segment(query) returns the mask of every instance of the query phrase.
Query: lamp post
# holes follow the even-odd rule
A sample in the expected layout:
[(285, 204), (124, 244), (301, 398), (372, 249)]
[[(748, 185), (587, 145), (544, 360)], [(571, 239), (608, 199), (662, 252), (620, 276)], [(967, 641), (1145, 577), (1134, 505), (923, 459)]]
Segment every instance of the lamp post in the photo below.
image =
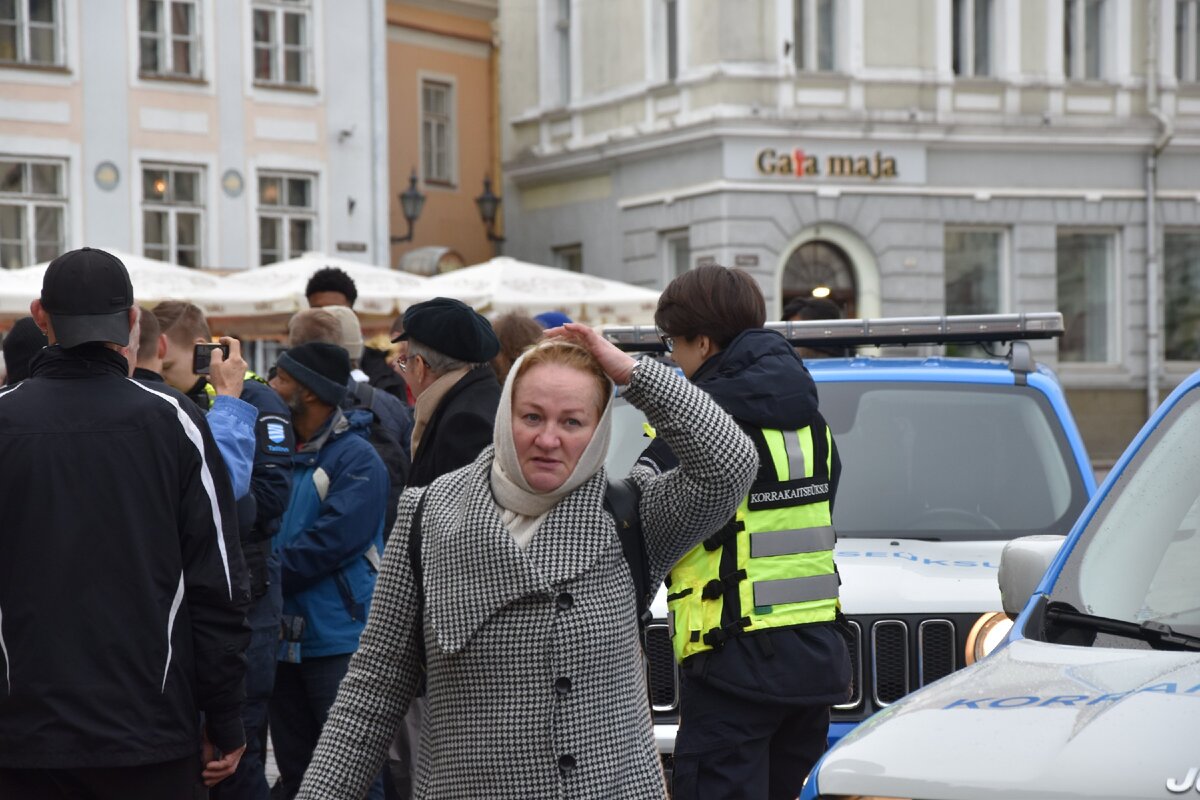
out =
[(411, 173), (409, 186), (405, 191), (399, 194), (400, 205), (408, 226), (408, 233), (403, 236), (390, 236), (391, 244), (406, 242), (413, 240), (413, 224), (420, 216), (426, 197), (417, 189), (417, 176), (414, 168)]
[(499, 244), (505, 241), (504, 237), (495, 233), (495, 222), (497, 213), (502, 202), (502, 198), (493, 193), (490, 177), (485, 175), (483, 182), (483, 193), (475, 199), (481, 218), (485, 225), (488, 241)]

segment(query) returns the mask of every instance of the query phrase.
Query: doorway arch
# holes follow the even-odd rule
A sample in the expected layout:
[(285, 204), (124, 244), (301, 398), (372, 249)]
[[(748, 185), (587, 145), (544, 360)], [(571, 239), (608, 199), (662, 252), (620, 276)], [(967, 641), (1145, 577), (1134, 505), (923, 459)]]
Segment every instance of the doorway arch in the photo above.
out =
[(778, 306), (773, 317), (779, 320), (781, 310), (787, 299), (804, 294), (811, 296), (813, 289), (820, 287), (829, 289), (829, 297), (842, 308), (861, 318), (879, 317), (881, 313), (880, 282), (876, 259), (864, 240), (849, 229), (835, 223), (818, 223), (802, 230), (783, 250), (776, 272), (776, 296)]

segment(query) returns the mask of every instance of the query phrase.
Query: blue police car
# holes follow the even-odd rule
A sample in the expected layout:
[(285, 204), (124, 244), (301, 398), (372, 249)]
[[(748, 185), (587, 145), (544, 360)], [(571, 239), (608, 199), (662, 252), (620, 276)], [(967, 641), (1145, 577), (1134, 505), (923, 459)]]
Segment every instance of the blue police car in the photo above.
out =
[(1014, 540), (1004, 550), (999, 578), (1005, 606), (1017, 619), (1006, 641), (990, 657), (892, 705), (847, 735), (814, 769), (800, 797), (808, 800), (856, 797), (905, 798), (1144, 798), (1198, 795), (1200, 788), (1200, 542), (1200, 375), (1187, 379), (1159, 408), (1128, 448), (1064, 541), (1038, 536)]

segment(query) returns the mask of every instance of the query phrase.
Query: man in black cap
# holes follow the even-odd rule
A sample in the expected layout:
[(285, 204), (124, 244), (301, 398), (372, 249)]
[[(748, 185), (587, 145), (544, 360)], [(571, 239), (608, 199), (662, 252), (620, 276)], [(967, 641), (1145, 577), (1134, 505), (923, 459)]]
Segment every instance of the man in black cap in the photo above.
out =
[(30, 378), (0, 392), (0, 506), (5, 511), (0, 543), (0, 797), (12, 800), (76, 797), (187, 797), (201, 776), (209, 786), (234, 772), (245, 744), (240, 717), (245, 649), (250, 634), (243, 619), (249, 594), (237, 533), (234, 498), (222, 459), (201, 413), (176, 397), (130, 379), (124, 354), (138, 319), (127, 269), (107, 252), (86, 248), (58, 256), (47, 268), (40, 297), (30, 309), (51, 344), (33, 359)]
[[(415, 400), (411, 466), (408, 487), (425, 486), (442, 475), (471, 463), (493, 440), (493, 429), (501, 389), (489, 362), (500, 351), (500, 343), (489, 322), (469, 306), (456, 299), (440, 297), (408, 307), (403, 317), (403, 332), (393, 340), (406, 342), (407, 350), (396, 358)], [(415, 699), (389, 752), (389, 768), (397, 797), (406, 798), (410, 796), (424, 704), (424, 698)]]
[(488, 362), (499, 352), (499, 342), (489, 322), (467, 305), (455, 299), (439, 297), (409, 307), (404, 314), (404, 332), (394, 340), (407, 342), (407, 352), (397, 359), (415, 399), (412, 444), (412, 466), (407, 486), (425, 486), (438, 477), (468, 464), (492, 441), (495, 415), (501, 389)]
[[(383, 547), (383, 526), (389, 489), (386, 466), (367, 439), (372, 416), (368, 409), (342, 410), (352, 367), (346, 349), (326, 342), (311, 342), (293, 347), (280, 356), (270, 385), (290, 407), (297, 442), (289, 502), (275, 540), (282, 574), (284, 638), (269, 707), (270, 729), (280, 776), (282, 798), (294, 797), (366, 621)], [(382, 781), (377, 781), (368, 797), (382, 800)]]

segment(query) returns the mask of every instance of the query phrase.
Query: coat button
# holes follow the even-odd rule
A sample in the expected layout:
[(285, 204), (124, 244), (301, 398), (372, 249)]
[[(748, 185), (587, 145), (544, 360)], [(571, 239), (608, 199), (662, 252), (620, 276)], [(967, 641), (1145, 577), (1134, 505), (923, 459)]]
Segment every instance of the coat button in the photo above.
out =
[(571, 754), (563, 754), (558, 761), (558, 765), (561, 772), (565, 775), (570, 773), (576, 767), (576, 760)]
[(567, 695), (570, 691), (572, 687), (572, 681), (567, 677), (559, 677), (554, 684), (554, 688), (557, 694), (561, 696)]
[(557, 610), (561, 612), (566, 611), (572, 608), (574, 600), (572, 595), (567, 592), (562, 592), (556, 596), (555, 603)]

